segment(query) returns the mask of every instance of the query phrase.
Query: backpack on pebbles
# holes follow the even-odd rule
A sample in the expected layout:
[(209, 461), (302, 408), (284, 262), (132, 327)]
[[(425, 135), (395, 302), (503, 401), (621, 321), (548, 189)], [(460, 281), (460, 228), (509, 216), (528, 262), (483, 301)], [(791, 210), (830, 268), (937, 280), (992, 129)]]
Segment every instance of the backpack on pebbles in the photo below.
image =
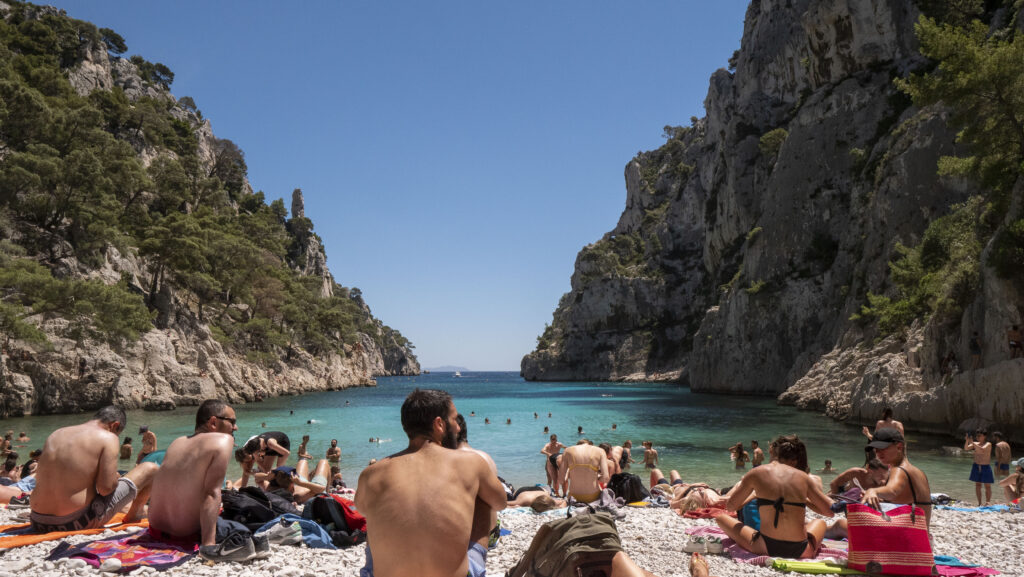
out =
[(505, 577), (608, 577), (611, 573), (612, 557), (622, 549), (619, 535), (613, 517), (606, 513), (599, 512), (579, 515), (547, 523), (539, 528), (528, 549), (518, 563), (506, 572)]

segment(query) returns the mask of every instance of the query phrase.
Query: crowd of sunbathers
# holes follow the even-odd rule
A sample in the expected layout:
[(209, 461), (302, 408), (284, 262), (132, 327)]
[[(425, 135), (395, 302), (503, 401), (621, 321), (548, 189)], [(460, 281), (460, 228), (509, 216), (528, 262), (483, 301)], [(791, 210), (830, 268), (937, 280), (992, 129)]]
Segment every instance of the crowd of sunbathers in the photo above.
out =
[[(155, 435), (145, 458), (122, 476), (116, 468), (124, 446), (118, 441), (128, 422), (124, 411), (114, 406), (102, 408), (88, 422), (55, 430), (22, 467), (8, 445), (0, 492), (2, 502), (29, 504), (32, 529), (39, 532), (70, 531), (100, 527), (126, 507), (125, 523), (147, 516), (151, 532), (163, 538), (197, 543), (201, 557), (215, 562), (257, 558), (270, 547), (265, 536), (254, 535), (242, 525), (219, 517), (223, 492), (252, 484), (301, 505), (318, 494), (345, 488), (336, 465), (341, 453), (336, 440), (311, 472), (306, 436), (297, 451), (299, 460), (295, 468), (287, 465), (292, 446), (286, 433), (271, 431), (252, 437), (235, 450), (236, 413), (226, 402), (208, 399), (197, 410), (194, 434), (175, 439), (164, 452), (155, 451)], [(619, 447), (582, 440), (563, 451), (554, 434), (543, 449), (550, 487), (507, 491), (490, 456), (469, 446), (467, 424), (446, 392), (418, 389), (409, 395), (401, 409), (401, 423), (410, 441), (406, 448), (363, 469), (354, 500), (367, 522), (366, 564), (360, 575), (399, 575), (425, 572), (433, 574), (483, 575), (488, 545), (493, 542), (498, 510), (525, 505), (539, 511), (567, 506), (563, 497), (585, 503), (597, 500), (611, 477), (633, 463), (629, 442)], [(902, 429), (882, 420), (873, 432), (865, 430), (871, 455), (866, 465), (839, 472), (825, 492), (819, 477), (810, 474), (805, 444), (795, 435), (783, 435), (770, 442), (768, 463), (759, 462), (733, 486), (720, 491), (700, 482), (685, 482), (675, 469), (666, 478), (657, 466), (657, 453), (646, 440), (644, 461), (653, 492), (666, 496), (670, 507), (682, 514), (696, 509), (717, 510), (716, 524), (739, 545), (756, 554), (796, 558), (814, 557), (826, 535), (839, 539), (846, 534), (845, 518), (828, 525), (823, 519), (806, 520), (807, 508), (830, 519), (847, 503), (862, 502), (879, 509), (886, 503), (921, 507), (927, 523), (931, 514), (930, 489), (926, 475), (909, 461)], [(612, 563), (612, 576), (650, 575), (620, 551)], [(1023, 458), (1005, 481), (1007, 499), (1020, 497), (1024, 479)], [(226, 479), (232, 454), (243, 467), (240, 479)], [(706, 571), (695, 558), (696, 570)]]

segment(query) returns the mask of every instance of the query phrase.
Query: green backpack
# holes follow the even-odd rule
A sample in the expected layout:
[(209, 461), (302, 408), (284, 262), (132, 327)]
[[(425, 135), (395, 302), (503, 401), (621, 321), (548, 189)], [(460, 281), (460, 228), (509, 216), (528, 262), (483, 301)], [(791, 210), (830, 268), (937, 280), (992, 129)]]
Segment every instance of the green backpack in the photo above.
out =
[(602, 512), (583, 514), (547, 523), (539, 528), (528, 549), (518, 563), (506, 572), (506, 577), (608, 577), (611, 573), (612, 557), (622, 549), (619, 535), (612, 515)]

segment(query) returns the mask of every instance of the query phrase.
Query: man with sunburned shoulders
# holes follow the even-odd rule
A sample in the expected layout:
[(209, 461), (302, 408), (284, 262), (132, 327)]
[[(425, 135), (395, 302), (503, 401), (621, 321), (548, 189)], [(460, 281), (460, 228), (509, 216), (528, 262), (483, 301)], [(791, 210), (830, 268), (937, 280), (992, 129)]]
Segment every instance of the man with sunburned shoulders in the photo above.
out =
[(470, 451), (456, 451), (459, 428), (456, 409), (450, 395), (444, 391), (415, 389), (406, 399), (401, 408), (401, 423), (410, 440), (407, 449), (379, 461), (361, 472), (356, 497), (356, 505), (367, 521), (366, 565), (360, 571), (361, 577), (418, 575), (424, 577), (463, 577), (467, 575), (484, 575), (486, 568), (486, 549), (472, 540), (477, 501), (497, 512), (507, 507), (505, 490), (485, 460)]
[(168, 447), (162, 464), (154, 479), (149, 515), (151, 532), (163, 539), (200, 543), (200, 556), (209, 561), (240, 561), (249, 559), (255, 554), (250, 532), (241, 525), (218, 518), (221, 505), (221, 489), (231, 457), (237, 423), (235, 411), (224, 401), (212, 399), (203, 402), (197, 410), (195, 432), (191, 435), (177, 438)]
[(69, 531), (100, 527), (131, 501), (131, 505), (124, 522), (135, 522), (143, 518), (143, 509), (149, 496), (151, 483), (158, 466), (153, 463), (142, 463), (120, 478), (117, 468), (120, 444), (118, 436), (125, 428), (126, 416), (123, 410), (113, 405), (101, 409), (86, 423), (57, 429), (47, 439), (39, 459), (36, 475), (37, 483), (31, 497), (31, 523), (34, 532)]

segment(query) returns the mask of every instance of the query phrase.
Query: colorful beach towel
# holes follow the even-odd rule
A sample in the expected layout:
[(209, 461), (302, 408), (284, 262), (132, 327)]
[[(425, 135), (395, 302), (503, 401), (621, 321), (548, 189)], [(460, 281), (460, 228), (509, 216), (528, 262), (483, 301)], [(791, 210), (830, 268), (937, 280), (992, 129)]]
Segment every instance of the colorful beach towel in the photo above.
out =
[(977, 565), (963, 563), (960, 559), (952, 556), (936, 555), (934, 558), (937, 574), (947, 577), (981, 577), (992, 575), (1000, 574), (999, 571)]
[(149, 567), (161, 571), (184, 564), (196, 555), (199, 547), (196, 542), (180, 542), (157, 539), (146, 530), (137, 535), (102, 539), (76, 545), (62, 543), (52, 550), (46, 560), (52, 561), (63, 558), (78, 558), (95, 567), (99, 567), (106, 559), (115, 558), (121, 562), (120, 573), (127, 573), (142, 567)]
[(117, 513), (106, 526), (98, 528), (66, 532), (32, 533), (30, 524), (24, 524), (0, 526), (0, 549), (12, 548), (40, 543), (53, 540), (57, 540), (74, 535), (89, 535), (100, 534), (107, 530), (116, 531), (122, 531), (132, 527), (148, 527), (149, 523), (147, 518), (135, 523), (123, 523), (124, 513)]
[(1009, 511), (1011, 507), (1001, 504), (993, 505), (978, 507), (958, 507), (943, 505), (934, 506), (937, 509), (970, 512), (992, 512)]
[[(713, 536), (722, 539), (724, 553), (737, 562), (770, 567), (775, 559), (771, 556), (755, 554), (743, 548), (730, 538), (718, 527), (701, 526), (685, 530), (687, 534), (699, 536)], [(842, 564), (846, 560), (848, 555), (847, 550), (848, 542), (825, 539), (816, 557), (812, 559), (805, 559), (801, 561), (832, 561)]]

